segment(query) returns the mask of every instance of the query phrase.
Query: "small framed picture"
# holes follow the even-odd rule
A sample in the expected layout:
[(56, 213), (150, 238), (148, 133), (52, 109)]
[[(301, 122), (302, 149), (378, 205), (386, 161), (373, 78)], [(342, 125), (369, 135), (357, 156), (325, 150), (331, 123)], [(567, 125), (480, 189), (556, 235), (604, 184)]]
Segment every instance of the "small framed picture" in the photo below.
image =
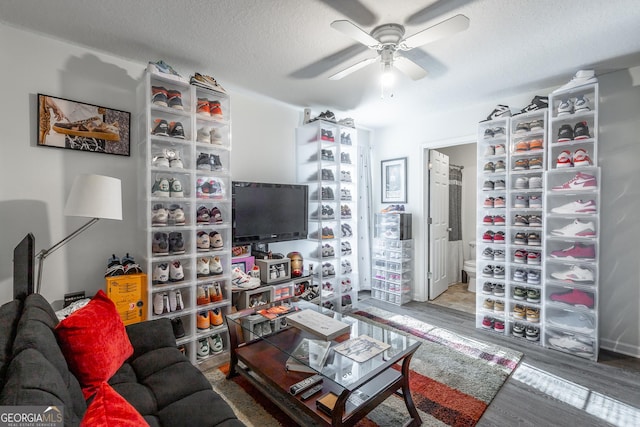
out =
[(246, 268), (246, 262), (242, 261), (243, 262), (236, 262), (231, 264), (232, 269), (239, 268), (243, 273), (247, 273)]
[(385, 160), (381, 160), (381, 189), (382, 193), (381, 198), (381, 203), (407, 203), (407, 157), (400, 158)]
[(42, 94), (38, 94), (38, 145), (43, 146), (101, 153), (126, 156), (130, 156), (130, 113), (105, 107), (65, 99)]

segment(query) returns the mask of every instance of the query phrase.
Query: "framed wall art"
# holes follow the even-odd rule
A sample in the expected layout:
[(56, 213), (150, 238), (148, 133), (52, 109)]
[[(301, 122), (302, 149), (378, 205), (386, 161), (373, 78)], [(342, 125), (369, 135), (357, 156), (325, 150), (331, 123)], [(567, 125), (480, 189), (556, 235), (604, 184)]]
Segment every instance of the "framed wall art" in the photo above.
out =
[(43, 146), (126, 156), (130, 156), (130, 113), (105, 107), (65, 99), (42, 94), (38, 94), (38, 145)]
[(407, 203), (407, 157), (400, 158), (385, 160), (381, 160), (381, 189), (382, 193), (381, 198), (382, 203)]

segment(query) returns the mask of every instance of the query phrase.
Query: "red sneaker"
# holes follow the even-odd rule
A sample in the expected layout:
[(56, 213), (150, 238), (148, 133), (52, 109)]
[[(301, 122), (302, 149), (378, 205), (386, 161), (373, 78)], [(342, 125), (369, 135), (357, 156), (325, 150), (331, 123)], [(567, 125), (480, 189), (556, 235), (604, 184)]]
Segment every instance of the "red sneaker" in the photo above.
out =
[(550, 295), (550, 299), (553, 301), (558, 302), (569, 304), (575, 306), (582, 306), (588, 308), (594, 308), (594, 300), (593, 295), (587, 293), (578, 289), (574, 289), (565, 293), (555, 293)]

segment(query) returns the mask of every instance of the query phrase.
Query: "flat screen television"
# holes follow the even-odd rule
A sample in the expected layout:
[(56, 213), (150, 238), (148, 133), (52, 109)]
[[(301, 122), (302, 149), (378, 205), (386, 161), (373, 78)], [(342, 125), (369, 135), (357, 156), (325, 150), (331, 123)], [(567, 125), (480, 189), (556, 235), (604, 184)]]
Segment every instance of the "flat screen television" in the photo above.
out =
[(30, 294), (34, 293), (34, 276), (35, 254), (35, 240), (32, 233), (28, 233), (14, 249), (13, 266), (13, 281), (14, 299), (23, 298)]
[(232, 181), (232, 208), (233, 244), (237, 245), (288, 241), (292, 240), (305, 239), (308, 233), (308, 186), (297, 184), (284, 184)]

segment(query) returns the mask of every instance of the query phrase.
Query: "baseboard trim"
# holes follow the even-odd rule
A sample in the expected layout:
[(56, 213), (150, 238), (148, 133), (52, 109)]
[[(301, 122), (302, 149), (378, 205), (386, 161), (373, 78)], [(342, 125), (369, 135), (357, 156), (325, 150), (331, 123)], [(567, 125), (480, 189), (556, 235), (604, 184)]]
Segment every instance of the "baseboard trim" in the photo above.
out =
[(606, 339), (600, 339), (600, 348), (633, 357), (640, 358), (640, 347), (624, 343), (622, 343)]

